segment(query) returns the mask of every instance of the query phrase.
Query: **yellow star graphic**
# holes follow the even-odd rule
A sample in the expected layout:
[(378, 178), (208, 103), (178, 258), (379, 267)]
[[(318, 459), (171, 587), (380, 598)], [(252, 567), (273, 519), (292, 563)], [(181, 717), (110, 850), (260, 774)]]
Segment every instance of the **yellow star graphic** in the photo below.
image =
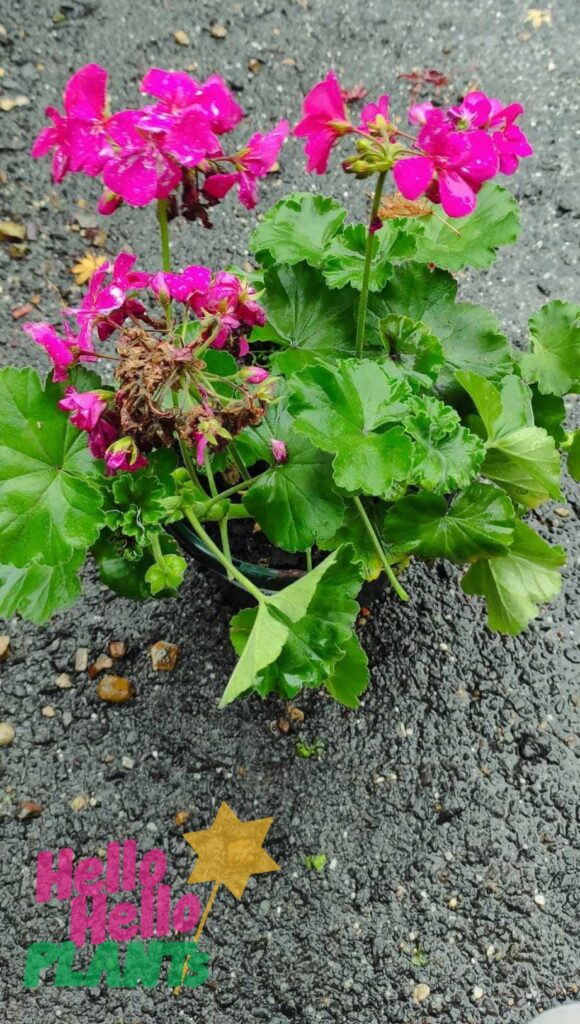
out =
[(190, 884), (213, 881), (216, 885), (223, 884), (239, 901), (251, 876), (255, 874), (279, 871), (279, 866), (261, 846), (272, 823), (272, 817), (242, 822), (226, 803), (222, 803), (214, 820), (209, 829), (184, 834), (184, 838), (197, 854), (198, 859), (188, 880)]

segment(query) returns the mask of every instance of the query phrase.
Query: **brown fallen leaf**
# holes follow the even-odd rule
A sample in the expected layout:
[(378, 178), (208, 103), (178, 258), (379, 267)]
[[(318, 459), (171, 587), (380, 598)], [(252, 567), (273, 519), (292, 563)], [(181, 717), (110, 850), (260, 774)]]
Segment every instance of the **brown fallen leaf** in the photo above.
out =
[(190, 39), (187, 33), (183, 30), (178, 30), (174, 32), (174, 40), (176, 44), (183, 46), (190, 46)]
[(0, 241), (10, 240), (11, 241), (22, 241), (26, 239), (27, 235), (27, 230), (25, 226), (10, 220), (0, 220)]
[(378, 213), (380, 219), (383, 220), (397, 218), (422, 217), (432, 215), (433, 209), (425, 200), (411, 201), (406, 199), (398, 193), (394, 195), (384, 195), (381, 200), (381, 204)]
[(98, 674), (106, 669), (109, 669), (113, 667), (113, 661), (111, 657), (102, 653), (97, 658), (94, 663), (87, 667), (87, 673), (91, 679), (94, 679)]
[(12, 315), (13, 319), (18, 320), (27, 315), (33, 311), (33, 307), (29, 302), (23, 305), (12, 309)]
[(159, 641), (150, 647), (150, 654), (153, 670), (158, 671), (172, 671), (175, 666), (179, 653), (179, 646), (165, 641)]
[(102, 255), (97, 255), (87, 250), (83, 257), (74, 265), (69, 269), (75, 279), (76, 285), (82, 285), (88, 281), (96, 270), (107, 261), (107, 257)]
[(5, 96), (0, 98), (0, 111), (5, 112), (9, 112), (16, 108), (21, 107), (28, 104), (30, 101), (28, 97), (21, 95), (11, 97)]
[(10, 635), (0, 635), (0, 661), (5, 660), (8, 656), (10, 652)]
[(523, 22), (531, 24), (534, 30), (538, 30), (543, 24), (550, 26), (552, 23), (552, 15), (550, 9), (537, 9), (533, 8), (528, 10)]
[(258, 58), (251, 58), (248, 62), (247, 66), (250, 73), (255, 75), (259, 74), (264, 66), (264, 62)]
[(24, 801), (19, 804), (16, 817), (20, 820), (25, 820), (40, 816), (43, 810), (42, 806), (38, 803), (34, 801)]
[(127, 645), (125, 641), (111, 641), (109, 644), (109, 653), (112, 659), (119, 659), (124, 657), (127, 651)]
[(125, 677), (110, 675), (106, 675), (101, 678), (97, 687), (97, 694), (102, 700), (112, 703), (123, 703), (128, 701), (135, 696), (135, 691), (131, 682)]
[(210, 33), (213, 38), (220, 39), (224, 39), (227, 35), (227, 28), (223, 24), (219, 23), (213, 23), (210, 28)]
[(174, 816), (174, 821), (177, 826), (181, 826), (185, 824), (189, 820), (190, 816), (190, 812), (183, 810), (177, 812)]

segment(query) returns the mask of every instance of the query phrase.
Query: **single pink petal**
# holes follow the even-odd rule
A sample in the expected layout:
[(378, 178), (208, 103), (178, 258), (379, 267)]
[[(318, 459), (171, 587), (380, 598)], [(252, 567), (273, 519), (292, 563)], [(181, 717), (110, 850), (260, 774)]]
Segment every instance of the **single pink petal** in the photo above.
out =
[(253, 174), (242, 172), (239, 177), (239, 198), (241, 202), (247, 209), (251, 210), (257, 205), (259, 197), (257, 179)]
[(462, 160), (459, 170), (472, 180), (479, 183), (490, 179), (496, 175), (498, 170), (498, 158), (492, 140), (484, 131), (474, 131), (465, 134), (468, 141), (468, 149)]
[(209, 121), (201, 111), (194, 109), (186, 111), (174, 120), (172, 127), (167, 131), (162, 146), (163, 150), (171, 155), (183, 166), (194, 167), (203, 159), (213, 153), (219, 145), (218, 141), (211, 129)]
[(240, 122), (244, 115), (244, 111), (237, 103), (221, 76), (215, 74), (210, 76), (201, 86), (201, 106), (209, 117), (212, 130), (219, 135), (232, 130)]
[[(154, 156), (143, 152), (138, 152), (132, 155), (122, 156), (108, 161), (103, 171), (103, 180), (106, 186), (114, 192), (120, 195), (129, 204), (136, 207), (144, 206), (151, 202), (158, 197), (158, 164)], [(176, 182), (180, 179), (179, 169), (175, 168), (178, 172)]]
[(106, 103), (107, 71), (98, 64), (88, 64), (78, 70), (71, 78), (67, 84), (64, 94), (64, 108), (67, 115), (71, 118), (77, 118), (83, 120), (102, 119)]
[(183, 108), (196, 102), (199, 98), (200, 84), (185, 72), (177, 71), (169, 71), (156, 68), (151, 68), (145, 75), (140, 84), (140, 91), (163, 100), (174, 107)]
[(203, 191), (208, 195), (218, 199), (225, 197), (231, 189), (239, 182), (240, 176), (240, 172), (233, 172), (231, 173), (220, 173), (208, 175), (205, 180), (203, 187)]
[(432, 160), (427, 157), (416, 156), (402, 159), (396, 162), (393, 168), (393, 176), (398, 189), (404, 197), (410, 200), (414, 200), (424, 193), (433, 178), (434, 166)]
[(451, 217), (465, 217), (474, 210), (476, 203), (476, 196), (471, 186), (457, 173), (453, 171), (442, 171), (439, 175), (439, 191), (442, 205), (445, 212)]

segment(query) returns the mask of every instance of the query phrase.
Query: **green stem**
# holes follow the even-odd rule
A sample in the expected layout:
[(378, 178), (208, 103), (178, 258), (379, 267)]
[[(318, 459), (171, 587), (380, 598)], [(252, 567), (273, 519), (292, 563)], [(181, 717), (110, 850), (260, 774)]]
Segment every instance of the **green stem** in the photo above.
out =
[(193, 482), (203, 493), (204, 489), (197, 473), (189, 448), (181, 438), (178, 438), (178, 442), (183, 461), (190, 477)]
[(312, 558), (312, 549), (310, 546), (306, 551), (306, 558), (307, 572), (311, 572), (313, 567)]
[(235, 447), (234, 443), (231, 443), (230, 447), (230, 451), (233, 459), (242, 477), (246, 482), (250, 481), (250, 475), (245, 466), (240, 456)]
[(168, 273), (171, 269), (171, 260), (170, 253), (169, 232), (167, 214), (167, 199), (159, 199), (157, 202), (157, 216), (161, 238), (162, 260), (162, 270)]
[(163, 555), (160, 544), (159, 537), (156, 535), (152, 535), (150, 543), (151, 549), (156, 563), (160, 568), (164, 570), (164, 560)]
[[(219, 520), (219, 529), (223, 552), (227, 559), (231, 564), (231, 554), (229, 542), (227, 519), (227, 514)], [(205, 463), (205, 467), (211, 495), (214, 500), (220, 498), (216, 484), (210, 460), (206, 453)], [(231, 579), (230, 571), (228, 569), (228, 579)]]
[(207, 533), (191, 509), (187, 508), (185, 513), (195, 532), (219, 562), (231, 575), (235, 579), (256, 599), (259, 604), (266, 604), (266, 599), (264, 595), (249, 579), (242, 574), (213, 541)]
[(369, 228), (367, 236), (362, 286), (358, 312), (356, 340), (356, 355), (359, 360), (363, 356), (370, 276), (373, 252), (373, 244), (374, 234), (371, 230), (377, 216), (385, 180), (386, 172), (380, 172), (378, 177), (373, 200), (369, 222)]
[(258, 480), (268, 472), (266, 469), (263, 473), (256, 475), (256, 477), (245, 480), (219, 493), (216, 497), (211, 499), (207, 504), (207, 508), (209, 509), (223, 499), (228, 499), (229, 497), (237, 495), (240, 491), (244, 490), (251, 486), (254, 482)]
[(395, 591), (401, 600), (405, 601), (409, 600), (409, 596), (398, 581), (394, 573), (378, 536), (372, 524), (360, 498), (355, 495), (354, 502), (371, 540), (380, 559), (389, 580)]

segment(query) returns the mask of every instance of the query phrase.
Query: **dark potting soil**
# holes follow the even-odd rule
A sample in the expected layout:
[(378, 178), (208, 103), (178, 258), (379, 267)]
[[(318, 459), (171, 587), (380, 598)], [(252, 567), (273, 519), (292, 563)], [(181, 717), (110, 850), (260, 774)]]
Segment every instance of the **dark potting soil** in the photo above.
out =
[[(241, 701), (222, 712), (216, 706), (235, 661), (216, 583), (192, 564), (180, 600), (132, 604), (106, 592), (89, 564), (80, 603), (43, 629), (11, 619), (0, 630), (10, 636), (10, 654), (0, 665), (0, 718), (14, 725), (14, 743), (0, 750), (0, 844), (3, 924), (0, 933), (0, 1017), (12, 1024), (349, 1024), (527, 1024), (544, 1008), (577, 998), (580, 975), (578, 719), (580, 706), (579, 489), (567, 481), (567, 517), (548, 506), (533, 523), (569, 554), (562, 593), (519, 638), (502, 638), (487, 631), (482, 604), (462, 595), (454, 568), (413, 565), (404, 579), (412, 599), (404, 606), (387, 590), (360, 631), (372, 668), (372, 682), (359, 710), (351, 713), (314, 691), (296, 701), (306, 718), (283, 734), (274, 726), (283, 709), (277, 699)], [(281, 116), (296, 120), (302, 94), (332, 64), (350, 89), (362, 78), (372, 98), (387, 90), (401, 115), (409, 101), (409, 82), (397, 76), (421, 67), (438, 69), (450, 78), (439, 98), (452, 103), (472, 85), (526, 105), (526, 127), (537, 153), (508, 184), (522, 203), (522, 238), (489, 271), (458, 274), (460, 298), (490, 306), (515, 344), (524, 342), (528, 315), (550, 297), (577, 301), (580, 136), (575, 133), (578, 11), (574, 0), (539, 5), (550, 16), (536, 29), (525, 4), (480, 1), (286, 0), (282, 3), (178, 0), (159, 5), (136, 0), (0, 1), (1, 95), (28, 97), (30, 103), (0, 111), (0, 217), (27, 225), (25, 252), (0, 245), (1, 363), (48, 365), (22, 332), (19, 309), (29, 303), (44, 318), (57, 317), (62, 300), (76, 306), (80, 294), (69, 271), (87, 249), (112, 255), (130, 244), (147, 270), (159, 269), (154, 211), (121, 210), (106, 221), (95, 213), (98, 187), (75, 176), (53, 188), (46, 163), (33, 164), (27, 155), (46, 104), (56, 104), (66, 79), (82, 63), (95, 60), (110, 68), (113, 107), (136, 104), (138, 80), (150, 65), (223, 72), (250, 117), (239, 138), (267, 129)], [(114, 839), (137, 838), (140, 850), (162, 846), (175, 897), (185, 893), (194, 858), (181, 833), (207, 827), (223, 799), (244, 819), (274, 816), (266, 846), (282, 870), (253, 879), (239, 905), (228, 892), (219, 893), (201, 943), (211, 956), (209, 984), (176, 997), (165, 984), (149, 989), (22, 987), (27, 948), (34, 940), (67, 940), (65, 904), (35, 904), (36, 851), (71, 846), (78, 857), (94, 855)], [(231, 196), (215, 214), (214, 232), (178, 223), (172, 226), (173, 263), (244, 264), (253, 217)], [(336, 158), (326, 179), (307, 179), (301, 147), (291, 141), (281, 156), (281, 174), (264, 180), (262, 211), (286, 191), (322, 188), (363, 217), (367, 185), (344, 176)], [(91, 664), (112, 640), (125, 640), (129, 653), (114, 668), (133, 682), (137, 696), (125, 705), (106, 705), (96, 696), (96, 681), (74, 668), (75, 652), (86, 647)], [(180, 656), (172, 674), (153, 671), (148, 647), (161, 639), (179, 644)], [(320, 753), (307, 759), (296, 756), (297, 739)], [(306, 858), (322, 854), (328, 859), (320, 872), (308, 867)], [(41, 805), (38, 816), (21, 816), (26, 800)], [(178, 30), (188, 32), (189, 46), (175, 43)], [(177, 810), (190, 814), (185, 826), (174, 822)], [(211, 886), (193, 887), (204, 903)], [(217, 39), (210, 30), (217, 22), (227, 30)], [(72, 687), (56, 684), (64, 672)]]

